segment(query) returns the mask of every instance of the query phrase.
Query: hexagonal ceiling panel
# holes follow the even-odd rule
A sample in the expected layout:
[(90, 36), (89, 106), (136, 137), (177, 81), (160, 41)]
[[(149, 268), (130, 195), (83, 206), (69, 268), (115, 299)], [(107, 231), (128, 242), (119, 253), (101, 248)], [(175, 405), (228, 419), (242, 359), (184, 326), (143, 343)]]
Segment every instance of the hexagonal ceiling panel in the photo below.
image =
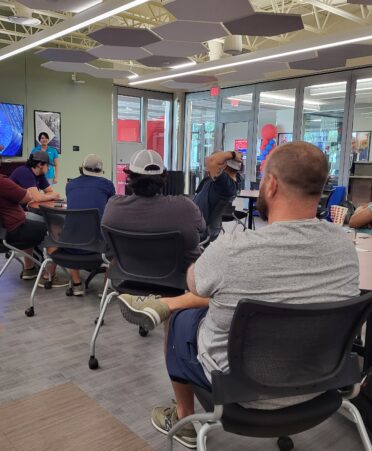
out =
[(337, 53), (333, 55), (328, 52), (325, 54), (319, 51), (319, 55), (317, 58), (313, 58), (305, 60), (288, 63), (291, 69), (314, 70), (322, 70), (336, 68), (340, 67), (344, 67), (346, 63), (346, 57), (339, 56)]
[(134, 47), (141, 47), (160, 41), (160, 38), (147, 29), (132, 28), (112, 27), (105, 27), (89, 34), (88, 36), (104, 45)]
[(170, 67), (188, 63), (190, 60), (186, 58), (176, 57), (163, 56), (157, 55), (152, 55), (147, 57), (136, 60), (146, 66), (151, 67)]
[(166, 5), (166, 8), (178, 19), (196, 21), (219, 22), (228, 21), (254, 13), (254, 9), (248, 0), (196, 0), (176, 0)]
[(83, 63), (59, 62), (53, 61), (48, 62), (41, 65), (41, 66), (48, 69), (60, 72), (74, 72), (87, 74), (92, 76), (96, 78), (107, 78), (111, 79), (116, 78), (125, 78), (132, 74), (132, 72), (113, 69), (99, 68), (95, 66), (89, 64)]
[(105, 78), (112, 79), (116, 78), (119, 79), (125, 78), (133, 74), (131, 73), (133, 72), (114, 69), (101, 68), (97, 68), (93, 66), (90, 66), (89, 70), (87, 73), (92, 76), (96, 78)]
[(19, 0), (19, 2), (32, 9), (48, 10), (55, 11), (60, 11), (73, 12), (77, 13), (85, 9), (94, 5), (102, 2), (102, 0)]
[(301, 15), (265, 13), (255, 13), (251, 15), (230, 21), (224, 21), (224, 26), (229, 30), (231, 34), (236, 35), (263, 36), (275, 36), (284, 33), (300, 30), (304, 28)]
[(172, 22), (153, 29), (155, 32), (165, 40), (174, 41), (197, 42), (203, 42), (222, 37), (226, 35), (226, 31), (221, 24), (213, 23), (195, 22), (183, 21), (179, 20), (179, 21)]
[(151, 44), (144, 48), (153, 54), (162, 56), (187, 57), (198, 54), (202, 54), (207, 53), (206, 47), (200, 43), (192, 42), (187, 42), (165, 41), (166, 40)]
[(58, 48), (52, 48), (48, 49), (42, 50), (36, 53), (36, 55), (46, 60), (51, 61), (70, 62), (83, 63), (91, 61), (97, 58), (96, 57), (87, 53), (87, 52), (79, 50), (75, 50)]
[(372, 0), (347, 0), (347, 3), (353, 4), (368, 5), (372, 5)]
[(141, 48), (121, 46), (100, 45), (87, 52), (97, 58), (100, 58), (116, 60), (136, 60), (150, 55), (150, 53), (145, 50)]
[(240, 82), (251, 81), (265, 78), (264, 74), (269, 72), (273, 72), (288, 69), (288, 64), (283, 62), (269, 61), (265, 61), (252, 64), (244, 65), (240, 67), (236, 67), (234, 71), (227, 73), (215, 74), (219, 81), (223, 81)]

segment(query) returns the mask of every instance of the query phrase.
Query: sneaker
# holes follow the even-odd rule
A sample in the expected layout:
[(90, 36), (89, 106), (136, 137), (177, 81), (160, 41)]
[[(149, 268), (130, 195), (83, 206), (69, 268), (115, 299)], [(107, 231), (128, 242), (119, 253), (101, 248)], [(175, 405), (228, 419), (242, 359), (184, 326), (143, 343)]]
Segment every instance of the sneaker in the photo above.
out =
[[(169, 431), (179, 420), (177, 414), (176, 406), (171, 407), (155, 407), (152, 412), (151, 419), (152, 425), (159, 431), (167, 435)], [(192, 423), (190, 423), (182, 428), (174, 435), (174, 439), (180, 443), (188, 448), (192, 449), (196, 449), (197, 445), (197, 434), (194, 427)]]
[(151, 295), (147, 296), (135, 296), (127, 294), (123, 294), (118, 297), (121, 302), (120, 306), (123, 317), (129, 322), (142, 327), (148, 330), (152, 330), (170, 317), (170, 311), (168, 305), (161, 301), (160, 296)]
[(36, 278), (38, 274), (38, 269), (35, 267), (34, 267), (30, 269), (24, 269), (21, 274), (21, 278), (24, 280), (31, 280)]
[(74, 296), (83, 296), (85, 293), (85, 291), (82, 283), (78, 284), (80, 285), (73, 285), (72, 288), (72, 292)]
[[(63, 278), (56, 274), (52, 276), (52, 288), (56, 288), (65, 287), (69, 285), (69, 281), (68, 280)], [(48, 279), (43, 277), (39, 282), (38, 285), (38, 287), (44, 287), (46, 282), (48, 282)]]

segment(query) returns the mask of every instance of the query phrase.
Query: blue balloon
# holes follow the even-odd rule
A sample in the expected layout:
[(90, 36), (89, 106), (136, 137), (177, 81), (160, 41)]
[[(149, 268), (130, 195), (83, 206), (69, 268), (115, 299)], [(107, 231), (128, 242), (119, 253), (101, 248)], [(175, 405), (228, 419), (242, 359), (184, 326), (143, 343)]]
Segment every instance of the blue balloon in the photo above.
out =
[(269, 144), (274, 145), (275, 144), (275, 140), (273, 139), (269, 141)]

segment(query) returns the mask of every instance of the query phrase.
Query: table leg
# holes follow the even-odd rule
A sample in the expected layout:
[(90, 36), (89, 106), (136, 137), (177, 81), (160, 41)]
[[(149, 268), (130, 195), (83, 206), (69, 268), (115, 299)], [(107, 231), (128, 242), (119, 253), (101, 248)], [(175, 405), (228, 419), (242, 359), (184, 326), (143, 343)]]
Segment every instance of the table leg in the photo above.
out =
[(253, 212), (254, 202), (254, 198), (249, 198), (249, 203), (248, 216), (248, 228), (251, 229), (252, 229), (253, 225)]

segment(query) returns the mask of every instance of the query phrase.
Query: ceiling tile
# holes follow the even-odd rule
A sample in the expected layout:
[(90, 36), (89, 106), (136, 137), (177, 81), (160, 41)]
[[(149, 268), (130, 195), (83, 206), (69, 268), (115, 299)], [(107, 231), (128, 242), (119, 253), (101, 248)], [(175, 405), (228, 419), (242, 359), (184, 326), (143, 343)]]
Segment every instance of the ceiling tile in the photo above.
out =
[(92, 66), (84, 63), (63, 62), (53, 61), (48, 61), (50, 62), (43, 63), (41, 66), (48, 69), (56, 71), (67, 72), (69, 72), (88, 73), (89, 69), (94, 66)]
[(105, 27), (89, 34), (88, 36), (104, 45), (134, 47), (140, 47), (148, 45), (152, 43), (160, 41), (160, 38), (147, 29), (132, 28), (112, 27)]
[(113, 79), (115, 78), (120, 79), (128, 77), (128, 76), (133, 74), (132, 72), (128, 71), (114, 69), (100, 68), (95, 67), (90, 65), (89, 70), (86, 72), (90, 75), (96, 78), (104, 78)]
[(203, 42), (222, 37), (226, 35), (226, 31), (221, 24), (214, 23), (192, 22), (179, 20), (179, 21), (172, 22), (153, 29), (155, 32), (165, 40), (174, 41), (197, 42)]
[(93, 1), (95, 0), (19, 0), (19, 2), (32, 9), (49, 10), (54, 11), (79, 12), (95, 4), (101, 3), (100, 0)]
[(36, 55), (44, 59), (49, 61), (70, 62), (84, 63), (96, 59), (96, 57), (87, 53), (87, 52), (80, 50), (76, 50), (57, 48), (51, 48), (49, 49), (42, 50), (36, 53)]
[(244, 17), (230, 21), (224, 21), (224, 24), (231, 34), (236, 35), (261, 36), (275, 36), (284, 33), (300, 30), (304, 28), (301, 16), (300, 15), (267, 13), (255, 13)]
[(241, 17), (254, 13), (254, 9), (253, 8), (248, 0), (196, 0), (176, 0), (166, 5), (166, 8), (178, 19), (196, 21), (219, 22), (232, 20)]
[(346, 63), (346, 57), (343, 58), (337, 54), (335, 55), (328, 54), (324, 55), (319, 53), (319, 57), (300, 61), (293, 62), (289, 63), (291, 69), (316, 70), (322, 70), (336, 68), (340, 67), (344, 67)]
[(137, 61), (148, 67), (169, 67), (178, 65), (190, 62), (190, 60), (186, 58), (177, 57), (173, 57), (157, 55), (152, 55), (147, 57), (139, 59)]
[(151, 44), (145, 47), (148, 51), (155, 55), (168, 56), (172, 56), (187, 57), (198, 54), (202, 54), (207, 53), (206, 47), (200, 43), (192, 42), (186, 42), (168, 41), (164, 40), (156, 43)]
[(368, 5), (372, 5), (372, 0), (347, 0), (347, 3), (353, 4)]
[(87, 52), (97, 58), (102, 58), (116, 60), (136, 60), (145, 56), (149, 56), (149, 52), (141, 48), (121, 46), (100, 45)]
[(216, 77), (221, 81), (241, 81), (239, 82), (251, 81), (265, 78), (264, 74), (268, 72), (273, 72), (283, 70), (288, 70), (288, 64), (283, 62), (271, 61), (265, 61), (252, 64), (244, 65), (240, 67), (235, 67), (235, 72), (216, 74)]
[(319, 54), (330, 55), (337, 55), (347, 59), (363, 57), (372, 55), (372, 45), (364, 44), (352, 44), (348, 45), (342, 46), (327, 50), (319, 51)]

